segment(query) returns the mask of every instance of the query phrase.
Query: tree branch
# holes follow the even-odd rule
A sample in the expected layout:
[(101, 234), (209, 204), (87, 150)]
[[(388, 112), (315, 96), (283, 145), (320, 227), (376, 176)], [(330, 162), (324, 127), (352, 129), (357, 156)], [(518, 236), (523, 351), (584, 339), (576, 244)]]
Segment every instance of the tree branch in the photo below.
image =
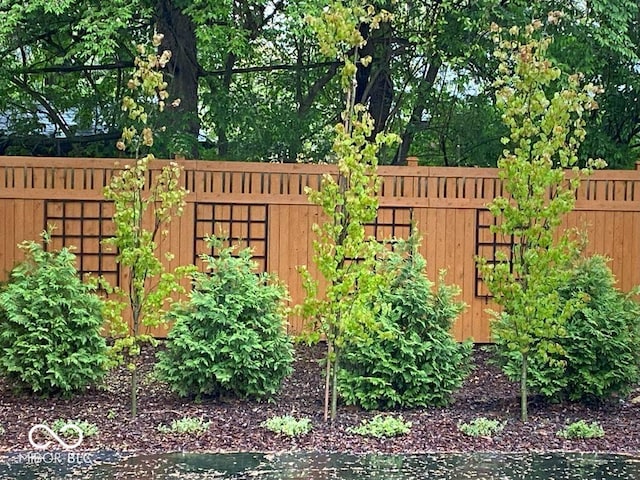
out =
[[(121, 61), (113, 63), (100, 65), (66, 65), (36, 68), (29, 68), (17, 70), (13, 72), (15, 75), (24, 74), (31, 75), (45, 73), (63, 73), (116, 70), (134, 67), (133, 61)], [(300, 69), (307, 70), (321, 68), (328, 66), (337, 68), (342, 63), (334, 61), (329, 61), (325, 62), (318, 62), (300, 66), (287, 64), (270, 65), (238, 68), (232, 68), (231, 74), (257, 73), (262, 72), (299, 70)], [(199, 75), (203, 77), (214, 76), (223, 76), (228, 73), (228, 69), (220, 69), (216, 70), (201, 70)]]
[(72, 135), (68, 125), (67, 125), (62, 116), (48, 101), (41, 93), (33, 89), (25, 82), (13, 76), (9, 81), (22, 89), (31, 96), (39, 103), (40, 103), (47, 112), (52, 122), (59, 126), (67, 138)]

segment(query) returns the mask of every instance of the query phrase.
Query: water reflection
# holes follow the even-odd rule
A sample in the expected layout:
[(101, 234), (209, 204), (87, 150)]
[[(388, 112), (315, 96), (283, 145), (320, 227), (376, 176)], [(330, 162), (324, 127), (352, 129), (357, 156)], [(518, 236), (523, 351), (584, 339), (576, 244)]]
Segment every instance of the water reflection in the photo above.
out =
[(202, 480), (209, 479), (238, 479), (291, 480), (339, 479), (404, 480), (422, 478), (449, 480), (584, 480), (640, 480), (640, 458), (617, 455), (582, 454), (501, 454), (493, 453), (471, 454), (383, 455), (354, 455), (307, 453), (270, 455), (242, 453), (234, 454), (169, 454), (120, 458), (107, 452), (89, 454), (80, 462), (65, 461), (64, 453), (56, 458), (55, 452), (38, 462), (24, 453), (0, 456), (0, 479), (46, 479), (57, 480), (88, 479), (92, 480), (135, 479), (163, 480), (176, 479)]

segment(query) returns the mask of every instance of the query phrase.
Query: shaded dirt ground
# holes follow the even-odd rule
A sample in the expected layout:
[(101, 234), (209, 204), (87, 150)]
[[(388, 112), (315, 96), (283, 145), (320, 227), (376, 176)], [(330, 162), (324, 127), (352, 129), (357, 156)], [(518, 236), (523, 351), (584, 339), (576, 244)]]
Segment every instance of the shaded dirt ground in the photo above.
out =
[[(322, 417), (323, 385), (322, 368), (318, 361), (323, 355), (322, 346), (312, 347), (298, 346), (294, 374), (284, 382), (281, 393), (270, 403), (231, 399), (206, 399), (198, 403), (177, 397), (163, 384), (156, 382), (151, 374), (154, 355), (146, 352), (140, 371), (142, 378), (139, 399), (139, 416), (133, 420), (129, 415), (128, 373), (122, 368), (111, 373), (105, 383), (71, 399), (41, 398), (14, 393), (7, 383), (0, 383), (0, 426), (5, 430), (0, 436), (0, 452), (33, 450), (28, 441), (28, 432), (33, 425), (63, 419), (84, 420), (99, 427), (99, 434), (84, 439), (82, 450), (104, 449), (140, 453), (179, 451), (235, 452), (240, 451), (267, 452), (295, 451), (402, 452), (407, 453), (492, 451), (515, 452), (560, 450), (639, 453), (640, 449), (640, 404), (631, 401), (640, 394), (637, 389), (628, 397), (605, 405), (547, 404), (535, 397), (531, 398), (529, 423), (523, 425), (519, 420), (519, 402), (517, 386), (507, 381), (497, 368), (487, 364), (488, 353), (479, 347), (473, 352), (475, 368), (449, 407), (398, 412), (413, 424), (410, 434), (392, 439), (376, 440), (349, 433), (347, 429), (376, 414), (351, 407), (340, 406), (337, 422), (325, 424)], [(292, 439), (275, 435), (260, 426), (270, 416), (287, 414), (312, 418), (313, 431), (305, 436)], [(468, 422), (480, 416), (508, 421), (505, 430), (493, 438), (472, 438), (461, 433), (457, 428), (458, 422)], [(598, 421), (606, 433), (605, 438), (577, 441), (558, 438), (555, 433), (565, 425), (580, 419)], [(212, 423), (208, 432), (199, 436), (184, 436), (160, 433), (156, 427), (186, 416), (196, 416)]]

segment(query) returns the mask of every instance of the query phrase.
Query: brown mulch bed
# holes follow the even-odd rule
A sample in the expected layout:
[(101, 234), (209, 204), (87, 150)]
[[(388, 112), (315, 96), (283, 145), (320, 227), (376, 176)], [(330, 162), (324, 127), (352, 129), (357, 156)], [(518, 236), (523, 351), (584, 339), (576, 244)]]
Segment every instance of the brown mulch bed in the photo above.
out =
[[(249, 452), (314, 451), (362, 453), (368, 452), (402, 453), (493, 451), (505, 452), (556, 451), (640, 452), (640, 405), (631, 400), (640, 394), (638, 389), (628, 397), (605, 405), (549, 404), (536, 397), (531, 398), (529, 423), (519, 422), (518, 386), (508, 381), (497, 368), (488, 363), (489, 353), (476, 346), (473, 359), (475, 368), (449, 407), (398, 411), (413, 424), (410, 434), (392, 439), (370, 439), (350, 433), (347, 429), (376, 414), (351, 407), (340, 406), (337, 420), (332, 424), (323, 422), (323, 370), (318, 361), (324, 354), (322, 345), (313, 347), (298, 346), (294, 374), (285, 380), (281, 393), (269, 403), (232, 399), (207, 399), (197, 402), (179, 398), (151, 376), (154, 354), (145, 352), (141, 373), (138, 416), (132, 420), (129, 411), (129, 377), (124, 367), (111, 372), (104, 385), (89, 389), (81, 395), (69, 399), (41, 398), (13, 392), (10, 384), (0, 383), (0, 425), (5, 430), (0, 436), (0, 452), (29, 450), (28, 433), (33, 425), (63, 419), (83, 420), (94, 424), (100, 429), (97, 435), (86, 438), (82, 446), (84, 450), (111, 450), (135, 453), (149, 453), (175, 451), (207, 452)], [(279, 437), (260, 426), (270, 416), (287, 414), (313, 419), (313, 432), (298, 438)], [(159, 433), (157, 426), (186, 416), (196, 416), (212, 423), (208, 432), (199, 436), (183, 436)], [(565, 425), (580, 419), (599, 422), (607, 434), (599, 439), (572, 441), (559, 438), (554, 434)], [(493, 438), (473, 438), (460, 433), (457, 425), (481, 416), (507, 421), (505, 429)]]

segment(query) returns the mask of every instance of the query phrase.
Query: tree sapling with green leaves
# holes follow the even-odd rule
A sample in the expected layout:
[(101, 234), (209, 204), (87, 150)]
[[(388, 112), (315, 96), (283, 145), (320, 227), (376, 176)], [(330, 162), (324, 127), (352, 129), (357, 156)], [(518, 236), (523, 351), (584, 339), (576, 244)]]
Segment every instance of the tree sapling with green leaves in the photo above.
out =
[[(500, 358), (505, 361), (518, 361), (520, 366), (521, 421), (527, 421), (527, 400), (529, 364), (531, 360), (553, 363), (562, 349), (557, 339), (565, 335), (564, 323), (580, 303), (580, 298), (563, 299), (558, 292), (569, 278), (571, 269), (581, 250), (581, 243), (573, 231), (558, 232), (563, 216), (574, 208), (576, 193), (581, 181), (592, 168), (578, 169), (578, 150), (585, 137), (585, 116), (598, 107), (594, 97), (600, 89), (592, 84), (581, 85), (581, 75), (565, 76), (546, 56), (552, 38), (544, 35), (542, 22), (535, 20), (524, 28), (513, 27), (507, 32), (493, 23), (492, 30), (497, 47), (494, 55), (500, 61), (496, 95), (503, 119), (511, 134), (502, 140), (507, 147), (499, 161), (500, 175), (508, 196), (497, 198), (487, 206), (499, 222), (491, 231), (506, 238), (514, 238), (515, 243), (510, 260), (505, 253), (498, 253), (495, 259), (478, 258), (478, 266), (495, 303), (503, 309), (495, 314), (491, 332)], [(550, 22), (558, 22), (562, 14), (552, 11), (548, 16)], [(600, 162), (591, 162), (591, 166), (600, 166)]]
[(376, 29), (381, 22), (390, 20), (389, 14), (384, 11), (374, 15), (373, 7), (348, 7), (339, 2), (332, 2), (321, 16), (308, 19), (319, 37), (321, 49), (325, 55), (339, 58), (344, 64), (341, 74), (341, 83), (346, 99), (346, 107), (342, 114), (342, 123), (336, 125), (333, 149), (338, 169), (337, 179), (329, 174), (324, 177), (319, 191), (307, 190), (309, 200), (322, 208), (327, 220), (321, 225), (313, 225), (318, 238), (314, 243), (314, 260), (326, 284), (323, 297), (320, 293), (318, 283), (306, 269), (302, 269), (304, 287), (307, 295), (301, 310), (304, 317), (315, 322), (317, 338), (323, 335), (327, 343), (327, 358), (325, 382), (325, 420), (335, 418), (337, 406), (337, 376), (340, 365), (340, 356), (345, 336), (366, 336), (375, 323), (376, 306), (372, 301), (378, 290), (386, 280), (383, 276), (375, 273), (376, 256), (384, 249), (374, 238), (366, 238), (364, 225), (375, 220), (378, 205), (376, 194), (379, 184), (376, 174), (378, 152), (381, 147), (396, 140), (396, 136), (379, 134), (372, 140), (374, 121), (363, 106), (355, 103), (355, 77), (358, 63), (367, 64), (371, 57), (359, 58), (359, 52), (366, 42), (359, 29), (361, 23), (367, 23), (370, 29)]
[[(137, 413), (137, 374), (135, 358), (139, 355), (141, 342), (148, 341), (152, 338), (145, 334), (143, 328), (155, 327), (165, 322), (164, 306), (171, 301), (171, 296), (186, 292), (180, 281), (193, 267), (178, 267), (172, 271), (167, 271), (157, 254), (159, 237), (167, 234), (167, 226), (174, 215), (181, 215), (185, 204), (186, 190), (179, 185), (181, 168), (173, 162), (166, 166), (148, 182), (149, 163), (153, 160), (153, 154), (142, 154), (153, 145), (154, 133), (149, 123), (151, 107), (163, 111), (168, 94), (161, 70), (166, 64), (171, 55), (167, 50), (160, 55), (146, 53), (145, 46), (139, 46), (135, 72), (127, 86), (133, 91), (140, 90), (140, 101), (128, 96), (124, 98), (122, 108), (129, 113), (130, 119), (138, 123), (138, 128), (131, 126), (124, 129), (122, 137), (117, 146), (121, 150), (131, 150), (135, 156), (134, 164), (125, 166), (119, 174), (114, 176), (104, 191), (105, 198), (114, 202), (115, 236), (103, 242), (117, 250), (116, 260), (127, 272), (125, 289), (113, 288), (116, 298), (109, 299), (107, 311), (115, 341), (112, 351), (120, 360), (124, 359), (123, 352), (128, 357), (131, 374), (131, 412), (134, 417)], [(131, 328), (123, 319), (122, 314), (129, 307), (131, 316)], [(153, 46), (158, 47), (162, 39), (161, 35), (155, 34)], [(166, 252), (165, 257), (168, 262), (174, 257)]]

